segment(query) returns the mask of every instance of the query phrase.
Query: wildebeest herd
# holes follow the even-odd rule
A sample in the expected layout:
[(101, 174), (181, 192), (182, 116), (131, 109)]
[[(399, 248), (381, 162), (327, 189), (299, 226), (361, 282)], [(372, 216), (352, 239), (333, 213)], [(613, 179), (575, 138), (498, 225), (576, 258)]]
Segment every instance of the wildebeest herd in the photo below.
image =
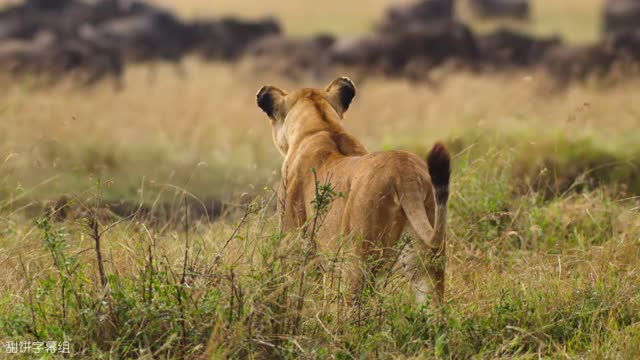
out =
[[(493, 71), (518, 68), (537, 67), (545, 69), (560, 83), (609, 74), (619, 64), (631, 65), (640, 62), (640, 0), (608, 0), (603, 11), (604, 34), (598, 42), (586, 45), (568, 45), (559, 36), (537, 37), (503, 28), (488, 34), (478, 34), (455, 16), (454, 0), (422, 0), (389, 8), (384, 17), (369, 34), (351, 38), (320, 34), (304, 38), (294, 38), (282, 34), (278, 22), (271, 18), (250, 21), (230, 17), (184, 21), (162, 8), (137, 0), (28, 0), (0, 11), (0, 69), (12, 74), (39, 73), (52, 81), (71, 72), (82, 84), (92, 84), (106, 76), (112, 75), (119, 85), (125, 63), (165, 60), (176, 64), (178, 71), (181, 59), (188, 54), (197, 54), (208, 60), (233, 61), (243, 56), (253, 58), (256, 67), (281, 72), (294, 78), (309, 73), (321, 75), (333, 66), (350, 67), (367, 74), (376, 73), (392, 76), (402, 76), (417, 80), (427, 79), (431, 70), (445, 63), (477, 71)], [(530, 13), (528, 0), (469, 0), (472, 9), (477, 16), (527, 19)]]
[(240, 55), (248, 44), (257, 38), (281, 32), (278, 23), (272, 19), (251, 21), (229, 18), (183, 22), (167, 10), (140, 1), (122, 0), (95, 0), (91, 2), (78, 0), (27, 0), (20, 4), (0, 11), (0, 67), (11, 74), (40, 73), (53, 80), (69, 73), (76, 75), (83, 84), (91, 84), (110, 74), (119, 82), (125, 62), (135, 62), (165, 60), (178, 64), (184, 55), (194, 51), (208, 59), (232, 60)]
[[(349, 38), (334, 38), (326, 35), (304, 39), (292, 39), (284, 37), (268, 37), (249, 47), (250, 55), (264, 59), (261, 63), (274, 65), (286, 59), (282, 68), (289, 74), (300, 73), (300, 68), (320, 72), (328, 66), (348, 66), (362, 69), (367, 74), (376, 73), (403, 76), (416, 80), (428, 79), (428, 75), (431, 70), (445, 63), (476, 71), (500, 71), (522, 68), (543, 68), (560, 84), (576, 80), (584, 80), (592, 76), (604, 76), (616, 70), (633, 71), (640, 62), (640, 0), (609, 0), (604, 10), (605, 26), (601, 39), (597, 43), (582, 45), (569, 45), (559, 36), (536, 37), (506, 28), (500, 28), (488, 34), (475, 32), (455, 16), (454, 0), (423, 0), (413, 3), (394, 6), (388, 9), (384, 17), (370, 34)], [(519, 0), (469, 0), (474, 10), (482, 16), (526, 19), (529, 15), (529, 1)]]

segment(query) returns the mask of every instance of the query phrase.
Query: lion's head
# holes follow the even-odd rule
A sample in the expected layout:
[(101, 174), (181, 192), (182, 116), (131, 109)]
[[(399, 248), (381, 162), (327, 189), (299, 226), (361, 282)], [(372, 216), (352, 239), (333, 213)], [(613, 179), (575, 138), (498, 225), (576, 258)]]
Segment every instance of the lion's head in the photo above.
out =
[(298, 90), (289, 94), (280, 88), (273, 86), (264, 86), (257, 92), (257, 104), (267, 115), (271, 121), (273, 140), (279, 151), (286, 157), (290, 145), (297, 137), (316, 131), (334, 128), (338, 126), (356, 93), (356, 88), (353, 82), (347, 77), (340, 77), (330, 83), (324, 90), (308, 88)]

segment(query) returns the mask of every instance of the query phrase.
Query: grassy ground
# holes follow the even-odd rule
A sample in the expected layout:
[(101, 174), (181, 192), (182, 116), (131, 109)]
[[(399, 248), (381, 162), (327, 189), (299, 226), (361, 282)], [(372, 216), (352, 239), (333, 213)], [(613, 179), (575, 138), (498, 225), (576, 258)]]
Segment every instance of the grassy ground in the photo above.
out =
[[(475, 75), (462, 73), (448, 75), (437, 88), (380, 78), (357, 81), (358, 93), (344, 125), (371, 150), (404, 149), (424, 155), (435, 139), (444, 139), (455, 155), (448, 238), (447, 303), (440, 308), (415, 303), (401, 274), (382, 273), (356, 304), (349, 302), (340, 268), (348, 255), (340, 251), (305, 260), (305, 241), (296, 234), (280, 234), (274, 212), (271, 188), (277, 184), (281, 159), (271, 143), (269, 124), (255, 105), (255, 91), (266, 82), (292, 89), (301, 86), (268, 74), (253, 74), (245, 63), (232, 66), (186, 61), (187, 80), (180, 79), (171, 67), (161, 66), (154, 80), (145, 66), (128, 69), (125, 90), (116, 94), (108, 82), (88, 91), (64, 85), (42, 89), (29, 80), (5, 83), (0, 105), (0, 341), (68, 340), (75, 358), (180, 358), (202, 354), (208, 346), (210, 358), (403, 358), (638, 358), (640, 354), (640, 149), (640, 89), (635, 79), (612, 86), (603, 81), (571, 86), (566, 92), (552, 91), (543, 76), (536, 74)], [(286, 2), (269, 2), (295, 34), (322, 29), (359, 33), (385, 4), (381, 0), (363, 9), (351, 3), (325, 7), (327, 14), (339, 12), (354, 19), (347, 30), (344, 20), (329, 21), (323, 16), (294, 19), (309, 3), (286, 7)], [(122, 200), (171, 213), (168, 221), (154, 221), (143, 215), (121, 219), (103, 208), (107, 202)], [(194, 212), (193, 200), (214, 198), (225, 203), (223, 216), (215, 221), (196, 220), (184, 212)], [(60, 220), (40, 209), (48, 202), (54, 202), (64, 195), (71, 200), (68, 219)], [(257, 15), (267, 12), (266, 3), (240, 9), (229, 2), (216, 2), (218, 11)], [(582, 2), (537, 2), (536, 9), (571, 9), (592, 13)], [(575, 42), (595, 36), (576, 21), (562, 26)], [(197, 14), (210, 3), (189, 0), (178, 8), (186, 16)], [(559, 17), (530, 24), (532, 31), (547, 31), (561, 22)], [(97, 261), (96, 238), (99, 242), (102, 261)]]

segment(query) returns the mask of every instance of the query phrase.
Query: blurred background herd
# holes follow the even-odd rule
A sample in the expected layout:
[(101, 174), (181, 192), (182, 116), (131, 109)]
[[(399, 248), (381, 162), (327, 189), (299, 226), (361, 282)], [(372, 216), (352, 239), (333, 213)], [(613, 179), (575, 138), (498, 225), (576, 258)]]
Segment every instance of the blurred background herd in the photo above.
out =
[[(332, 69), (345, 67), (350, 74), (366, 75), (379, 74), (429, 82), (431, 71), (443, 66), (477, 72), (504, 71), (522, 68), (544, 69), (561, 87), (572, 81), (583, 81), (588, 78), (636, 73), (640, 59), (640, 2), (634, 0), (572, 1), (577, 6), (552, 5), (560, 10), (565, 6), (568, 13), (547, 16), (564, 16), (556, 28), (576, 26), (588, 21), (589, 29), (568, 35), (582, 41), (568, 41), (565, 34), (552, 30), (524, 31), (546, 21), (535, 11), (554, 2), (545, 0), (431, 0), (342, 4), (336, 1), (312, 5), (297, 14), (292, 12), (301, 5), (292, 5), (285, 17), (297, 16), (294, 22), (311, 23), (319, 20), (313, 18), (331, 11), (337, 15), (321, 18), (327, 29), (302, 28), (292, 34), (283, 23), (280, 12), (288, 8), (277, 2), (244, 4), (237, 8), (250, 16), (224, 15), (231, 6), (214, 2), (189, 2), (191, 7), (177, 4), (126, 0), (27, 0), (23, 2), (7, 2), (0, 12), (0, 66), (3, 72), (16, 76), (37, 73), (52, 81), (71, 74), (81, 85), (90, 85), (104, 78), (112, 78), (118, 88), (123, 87), (122, 76), (125, 65), (132, 63), (165, 61), (174, 64), (178, 76), (187, 76), (180, 63), (186, 55), (196, 55), (207, 61), (234, 62), (241, 58), (254, 58), (256, 70), (273, 70), (296, 80), (308, 75), (321, 77)], [(340, 16), (344, 6), (366, 15), (374, 9), (385, 8), (380, 13), (345, 32), (330, 31), (346, 27), (342, 22), (358, 22), (359, 18), (344, 20)], [(588, 7), (599, 16), (587, 20), (574, 10)], [(502, 21), (489, 27), (481, 25), (492, 20)], [(175, 6), (190, 16), (177, 16)]]

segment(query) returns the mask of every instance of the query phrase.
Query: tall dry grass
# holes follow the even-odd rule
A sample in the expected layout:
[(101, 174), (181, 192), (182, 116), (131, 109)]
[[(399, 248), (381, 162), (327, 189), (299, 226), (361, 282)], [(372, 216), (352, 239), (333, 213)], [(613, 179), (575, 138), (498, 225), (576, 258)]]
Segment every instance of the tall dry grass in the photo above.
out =
[[(61, 85), (51, 89), (38, 89), (27, 81), (8, 84), (0, 108), (3, 118), (0, 128), (3, 175), (1, 179), (5, 193), (35, 191), (34, 197), (64, 193), (91, 185), (93, 175), (113, 182), (107, 196), (137, 198), (142, 182), (182, 186), (199, 195), (227, 196), (237, 192), (249, 192), (255, 187), (276, 179), (273, 174), (281, 160), (271, 143), (269, 125), (255, 106), (254, 92), (264, 84), (274, 84), (290, 90), (303, 86), (322, 86), (326, 84), (303, 80), (296, 84), (273, 75), (253, 73), (246, 64), (233, 67), (188, 60), (186, 81), (176, 76), (171, 67), (161, 67), (156, 81), (149, 80), (147, 67), (137, 65), (127, 72), (125, 90), (114, 92), (109, 83), (87, 90)], [(473, 131), (497, 137), (503, 134), (521, 134), (523, 152), (537, 150), (536, 137), (562, 136), (570, 140), (592, 139), (600, 146), (611, 151), (624, 150), (636, 141), (639, 112), (637, 82), (630, 81), (614, 86), (604, 86), (598, 83), (571, 86), (566, 92), (553, 91), (542, 75), (521, 73), (504, 75), (448, 74), (437, 87), (380, 78), (357, 81), (358, 95), (345, 121), (345, 127), (364, 142), (369, 149), (376, 150), (398, 147), (425, 152), (430, 143), (439, 138), (456, 138)]]

